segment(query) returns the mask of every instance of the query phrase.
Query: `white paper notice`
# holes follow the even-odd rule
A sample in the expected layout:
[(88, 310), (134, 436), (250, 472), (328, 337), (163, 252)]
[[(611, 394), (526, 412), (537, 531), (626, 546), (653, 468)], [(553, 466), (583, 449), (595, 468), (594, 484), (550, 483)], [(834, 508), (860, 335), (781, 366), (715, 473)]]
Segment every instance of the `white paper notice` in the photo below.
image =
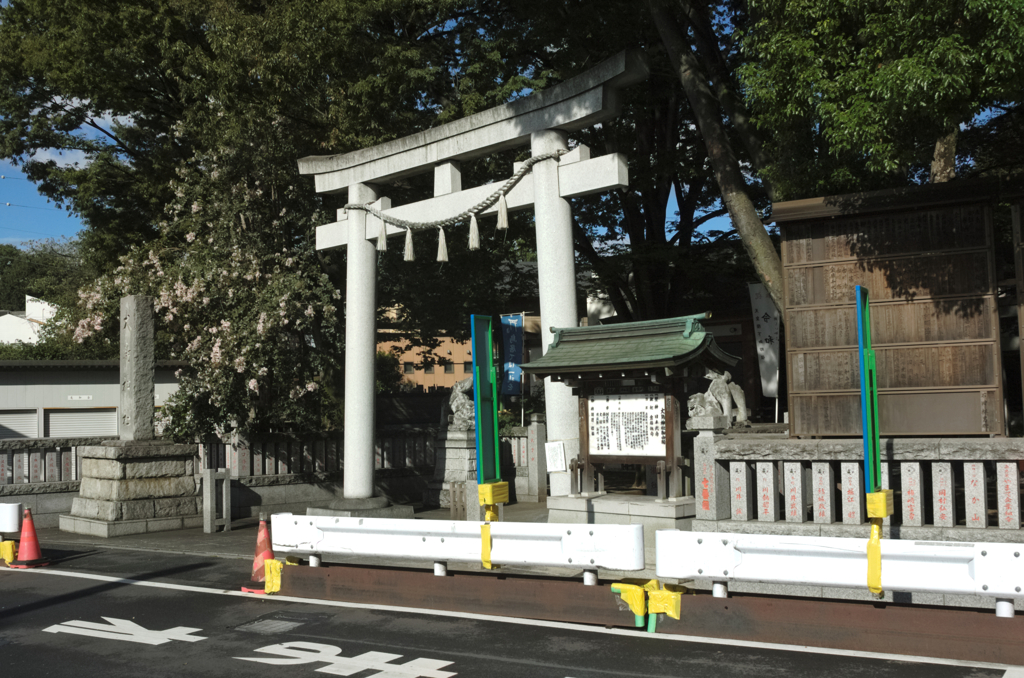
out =
[(563, 472), (567, 471), (564, 449), (564, 442), (549, 442), (545, 444), (545, 449), (547, 464), (547, 472)]

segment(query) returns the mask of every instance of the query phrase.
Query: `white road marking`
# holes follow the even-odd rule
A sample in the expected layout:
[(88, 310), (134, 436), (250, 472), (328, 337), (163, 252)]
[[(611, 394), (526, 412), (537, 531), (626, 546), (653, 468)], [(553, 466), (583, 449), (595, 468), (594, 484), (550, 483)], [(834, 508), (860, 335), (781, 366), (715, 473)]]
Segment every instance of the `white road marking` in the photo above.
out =
[(1003, 678), (1024, 678), (1024, 668), (1020, 667), (1014, 667), (1006, 670), (1004, 674)]
[[(374, 604), (351, 603), (276, 595), (259, 597), (267, 602), (275, 600), (321, 606), (394, 612), (504, 623), (545, 628), (552, 628), (599, 634), (626, 636), (639, 640), (655, 640), (762, 649), (825, 655), (952, 666), (1020, 671), (1022, 667), (1005, 664), (887, 653), (880, 653), (784, 644), (693, 636), (639, 633), (624, 629), (608, 629), (578, 624), (487, 615)], [(33, 569), (0, 570), (0, 575), (5, 572), (30, 575), (35, 574), (69, 577), (171, 590), (176, 590), (254, 599), (253, 595), (237, 591), (158, 582), (141, 581), (94, 574), (37, 568)], [(1019, 674), (1009, 674), (1013, 678)]]
[(238, 659), (272, 665), (292, 665), (323, 662), (328, 664), (316, 671), (335, 675), (350, 676), (365, 670), (377, 670), (377, 673), (370, 674), (365, 678), (450, 678), (458, 674), (437, 670), (450, 665), (454, 662), (425, 658), (418, 658), (401, 665), (389, 663), (394, 660), (401, 659), (402, 655), (377, 652), (368, 652), (352, 657), (340, 657), (341, 648), (330, 645), (298, 641), (268, 646), (254, 650), (258, 652), (277, 655), (285, 658), (252, 658), (234, 657)]
[(176, 627), (162, 631), (149, 630), (131, 621), (122, 619), (102, 617), (108, 623), (104, 624), (79, 620), (74, 620), (48, 627), (42, 631), (52, 633), (66, 633), (106, 639), (117, 640), (153, 645), (160, 645), (176, 640), (188, 642), (196, 642), (207, 638), (189, 635), (202, 630), (198, 628)]

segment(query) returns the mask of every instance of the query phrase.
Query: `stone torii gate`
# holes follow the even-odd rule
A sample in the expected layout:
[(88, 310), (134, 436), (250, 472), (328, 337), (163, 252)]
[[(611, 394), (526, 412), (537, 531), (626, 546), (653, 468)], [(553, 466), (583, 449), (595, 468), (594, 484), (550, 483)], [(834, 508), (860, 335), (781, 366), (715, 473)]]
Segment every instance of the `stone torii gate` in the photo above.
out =
[[(554, 338), (549, 327), (575, 327), (578, 322), (570, 198), (628, 186), (626, 156), (617, 153), (591, 159), (585, 146), (568, 152), (567, 133), (618, 117), (621, 107), (619, 89), (646, 79), (648, 70), (640, 54), (624, 51), (577, 77), (528, 97), (410, 136), (351, 153), (299, 159), (299, 173), (314, 175), (317, 193), (347, 193), (349, 204), (371, 204), (387, 217), (418, 222), (441, 220), (459, 214), (493, 194), (499, 183), (462, 190), (459, 162), (529, 143), (533, 158), (560, 151), (566, 154), (539, 161), (532, 167), (532, 181), (527, 177), (505, 195), (509, 211), (535, 207), (540, 307), (543, 324), (542, 345), (545, 352)], [(338, 221), (317, 228), (317, 250), (347, 247), (344, 469), (344, 494), (347, 501), (373, 498), (375, 411), (374, 384), (377, 240), (381, 233), (381, 220), (363, 210), (338, 210)], [(565, 385), (545, 380), (547, 440), (563, 442), (568, 458), (576, 457), (579, 447), (577, 399)], [(390, 199), (382, 195), (382, 186), (398, 178), (434, 171), (434, 198), (392, 208)], [(568, 474), (552, 474), (552, 495), (569, 494)], [(387, 223), (386, 236), (405, 234), (405, 229)], [(492, 206), (482, 214), (494, 214), (498, 208)]]

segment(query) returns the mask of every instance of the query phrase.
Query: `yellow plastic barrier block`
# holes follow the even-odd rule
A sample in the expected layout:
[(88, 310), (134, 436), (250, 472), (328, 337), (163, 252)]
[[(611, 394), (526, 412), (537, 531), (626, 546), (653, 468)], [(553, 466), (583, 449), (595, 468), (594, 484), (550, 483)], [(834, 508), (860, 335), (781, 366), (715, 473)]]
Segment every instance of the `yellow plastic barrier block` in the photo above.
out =
[(681, 599), (683, 591), (672, 590), (667, 588), (649, 592), (648, 610), (649, 614), (663, 613), (674, 619), (679, 620), (681, 615)]
[(644, 619), (647, 609), (647, 602), (646, 598), (647, 590), (641, 585), (631, 584), (623, 582), (613, 584), (610, 588), (612, 592), (619, 594), (620, 598), (626, 603), (635, 616), (635, 625), (638, 627), (644, 627)]
[(888, 489), (866, 494), (866, 504), (867, 514), (869, 518), (885, 518), (894, 514), (894, 506), (893, 491)]
[(478, 491), (479, 503), (483, 506), (509, 502), (509, 487), (507, 482), (486, 483), (478, 486)]
[(285, 561), (285, 565), (289, 565), (296, 566), (301, 565), (301, 558), (294, 556), (287, 556)]
[(265, 593), (270, 594), (279, 592), (281, 587), (281, 576), (283, 568), (283, 564), (279, 561), (275, 559), (269, 559), (264, 562), (265, 572)]
[(16, 559), (16, 541), (4, 541), (0, 543), (0, 558), (8, 564)]

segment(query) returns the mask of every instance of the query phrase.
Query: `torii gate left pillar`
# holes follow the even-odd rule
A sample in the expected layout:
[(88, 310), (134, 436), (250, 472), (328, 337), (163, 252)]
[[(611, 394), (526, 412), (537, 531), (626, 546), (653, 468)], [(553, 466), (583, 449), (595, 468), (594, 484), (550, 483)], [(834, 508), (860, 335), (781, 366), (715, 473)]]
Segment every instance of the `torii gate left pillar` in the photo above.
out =
[[(348, 203), (373, 203), (387, 215), (410, 221), (425, 222), (447, 218), (463, 211), (492, 193), (499, 183), (462, 191), (458, 162), (530, 143), (533, 156), (565, 148), (566, 133), (615, 118), (621, 109), (619, 89), (647, 78), (647, 66), (637, 53), (622, 52), (585, 73), (548, 90), (421, 133), (348, 154), (309, 157), (299, 160), (300, 174), (314, 174), (318, 193), (348, 192)], [(347, 501), (373, 497), (375, 403), (374, 382), (376, 295), (376, 241), (380, 232), (379, 220), (359, 210), (339, 210), (337, 222), (317, 228), (317, 250), (349, 246), (346, 301), (346, 361), (344, 494)], [(558, 160), (544, 160), (533, 167), (533, 181), (528, 177), (506, 196), (510, 211), (535, 206), (537, 216), (539, 289), (545, 353), (553, 338), (550, 328), (577, 325), (574, 256), (569, 198), (628, 185), (625, 157), (617, 153), (591, 160), (587, 149), (581, 146)], [(548, 441), (562, 441), (570, 458), (578, 454), (578, 402), (566, 386), (545, 380)], [(389, 198), (380, 198), (376, 188), (392, 180), (433, 170), (435, 174), (435, 198), (391, 209)], [(552, 474), (551, 495), (568, 494), (568, 474)], [(404, 230), (388, 225), (387, 236), (404, 234)]]

